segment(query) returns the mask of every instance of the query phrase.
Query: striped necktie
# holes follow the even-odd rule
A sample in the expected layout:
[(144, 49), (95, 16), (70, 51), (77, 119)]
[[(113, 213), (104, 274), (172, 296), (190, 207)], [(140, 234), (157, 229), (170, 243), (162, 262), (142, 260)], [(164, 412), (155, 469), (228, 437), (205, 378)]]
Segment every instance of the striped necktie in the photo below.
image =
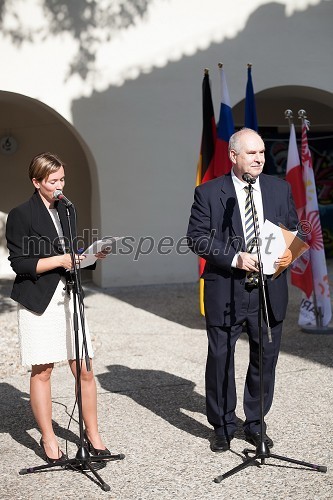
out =
[(245, 228), (246, 250), (247, 252), (251, 253), (256, 245), (255, 234), (255, 228), (254, 223), (256, 224), (257, 234), (259, 234), (259, 228), (257, 212), (254, 205), (254, 218), (253, 220), (251, 205), (249, 186), (245, 186), (244, 189), (247, 193), (246, 197), (245, 206)]
[[(257, 212), (254, 204), (254, 218), (252, 215), (251, 202), (249, 186), (248, 185), (244, 187), (246, 192), (245, 211), (245, 229), (246, 251), (251, 254), (256, 246), (255, 229), (254, 223), (256, 226), (257, 233), (259, 236), (259, 226)], [(258, 281), (259, 273), (255, 271), (248, 271), (246, 274), (246, 283), (250, 283), (251, 286), (258, 287)]]

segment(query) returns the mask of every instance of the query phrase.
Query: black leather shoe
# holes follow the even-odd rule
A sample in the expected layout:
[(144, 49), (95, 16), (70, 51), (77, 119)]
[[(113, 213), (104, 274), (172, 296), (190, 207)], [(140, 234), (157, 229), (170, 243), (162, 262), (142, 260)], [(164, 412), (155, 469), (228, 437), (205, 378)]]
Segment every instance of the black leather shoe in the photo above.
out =
[(58, 448), (58, 453), (61, 454), (59, 458), (55, 459), (48, 457), (45, 451), (44, 444), (41, 437), (40, 441), (40, 445), (43, 450), (46, 457), (46, 462), (50, 464), (57, 464), (61, 465), (62, 462), (68, 459), (68, 456), (65, 454), (59, 449)]
[(88, 446), (88, 449), (90, 453), (94, 456), (100, 456), (102, 457), (107, 455), (111, 455), (111, 453), (107, 448), (103, 449), (98, 449), (94, 448), (94, 447), (88, 438), (86, 433), (84, 430), (84, 438)]
[(230, 441), (232, 438), (227, 439), (225, 436), (218, 435), (214, 435), (214, 436), (211, 442), (210, 447), (213, 452), (222, 452), (226, 451), (230, 449)]
[[(261, 444), (260, 432), (245, 432), (245, 436), (246, 440), (247, 441), (257, 447)], [(264, 434), (264, 441), (268, 447), (268, 448), (272, 448), (274, 444), (272, 439), (267, 436), (267, 434)]]

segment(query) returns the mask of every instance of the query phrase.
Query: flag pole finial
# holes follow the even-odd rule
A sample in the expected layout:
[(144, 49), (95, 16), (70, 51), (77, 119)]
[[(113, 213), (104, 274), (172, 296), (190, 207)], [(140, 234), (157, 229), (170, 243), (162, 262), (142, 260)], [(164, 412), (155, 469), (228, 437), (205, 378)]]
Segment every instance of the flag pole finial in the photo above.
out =
[(218, 65), (218, 66), (221, 70), (223, 67), (223, 63), (219, 62)]
[(288, 118), (289, 124), (290, 125), (291, 125), (293, 121), (293, 114), (292, 110), (288, 109), (286, 111), (285, 109), (284, 115), (287, 120)]
[(304, 109), (300, 109), (298, 112), (298, 118), (301, 119), (305, 119), (307, 118), (306, 111)]
[(298, 111), (298, 118), (302, 120), (302, 124), (305, 124), (306, 128), (306, 130), (309, 130), (310, 126), (310, 122), (307, 118), (306, 110), (302, 109)]

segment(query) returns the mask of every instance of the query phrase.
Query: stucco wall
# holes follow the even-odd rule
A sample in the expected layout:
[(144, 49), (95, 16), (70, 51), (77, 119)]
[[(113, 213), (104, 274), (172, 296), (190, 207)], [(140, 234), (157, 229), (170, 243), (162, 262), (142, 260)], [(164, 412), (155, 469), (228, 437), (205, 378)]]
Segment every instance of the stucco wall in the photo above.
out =
[[(125, 284), (150, 283), (196, 280), (197, 275), (196, 257), (190, 255), (178, 255), (174, 246), (170, 255), (159, 255), (155, 248), (163, 236), (171, 236), (177, 243), (186, 232), (195, 179), (196, 164), (200, 147), (201, 125), (201, 81), (204, 67), (210, 68), (216, 114), (218, 113), (219, 95), (218, 61), (224, 61), (230, 95), (233, 105), (244, 98), (246, 78), (246, 62), (251, 61), (256, 92), (269, 88), (290, 85), (310, 86), (331, 91), (332, 67), (327, 64), (332, 41), (330, 17), (333, 11), (331, 3), (324, 2), (303, 12), (298, 12), (287, 18), (281, 5), (271, 4), (262, 7), (252, 15), (243, 31), (234, 39), (211, 45), (207, 50), (202, 51), (144, 75), (119, 87), (112, 87), (104, 92), (95, 92), (89, 98), (76, 100), (72, 107), (74, 124), (86, 139), (99, 167), (102, 218), (101, 225), (103, 235), (132, 235), (135, 239), (132, 255), (113, 255), (103, 266), (102, 286)], [(151, 236), (155, 243), (154, 251), (134, 261), (135, 252), (140, 244), (140, 237)], [(270, 109), (266, 102), (258, 111), (259, 119), (270, 124)], [(300, 101), (293, 92), (287, 107), (299, 106)], [(280, 124), (285, 125), (284, 113), (285, 107), (280, 108)], [(143, 251), (148, 251), (151, 241), (145, 240)], [(279, 117), (275, 111), (272, 125)], [(315, 41), (320, 31), (320, 43)]]
[[(135, 238), (131, 255), (111, 255), (101, 266), (94, 279), (103, 286), (194, 281), (197, 277), (196, 257), (192, 255), (178, 255), (175, 245), (185, 234), (192, 200), (201, 133), (201, 85), (204, 67), (210, 68), (216, 115), (219, 107), (219, 83), (217, 63), (222, 60), (226, 73), (231, 101), (234, 106), (244, 98), (246, 79), (246, 64), (252, 61), (255, 92), (289, 85), (309, 87), (332, 92), (331, 48), (333, 39), (331, 25), (333, 1), (309, 1), (253, 2), (199, 2), (184, 18), (184, 47), (179, 41), (177, 57), (166, 55), (165, 40), (145, 40), (150, 59), (145, 62), (138, 46), (137, 58), (133, 57), (133, 48), (126, 43), (127, 31), (114, 41), (122, 61), (137, 59), (131, 80), (125, 76), (131, 73), (117, 67), (112, 46), (105, 43), (103, 65), (99, 66), (96, 75), (89, 75), (84, 81), (77, 75), (66, 78), (70, 57), (74, 53), (75, 41), (68, 36), (49, 38), (43, 49), (38, 43), (33, 47), (25, 45), (20, 52), (6, 39), (3, 52), (11, 54), (11, 63), (3, 81), (3, 88), (41, 99), (71, 121), (86, 144), (96, 164), (96, 171), (91, 172), (92, 192), (92, 227), (98, 229), (100, 235), (127, 235)], [(211, 19), (211, 36), (208, 27), (203, 38), (201, 20), (203, 10), (214, 3), (215, 8), (204, 20)], [(174, 245), (161, 249), (170, 255), (160, 255), (156, 245), (167, 235), (173, 239)], [(258, 110), (259, 120), (269, 121), (270, 109), (266, 102)], [(133, 260), (141, 240), (144, 252), (154, 243), (154, 251)], [(219, 17), (221, 21), (221, 37), (217, 33)], [(36, 79), (37, 68), (44, 68)], [(175, 6), (174, 17), (176, 23), (178, 11)], [(285, 123), (282, 107), (281, 123)], [(146, 34), (141, 25), (142, 38)], [(249, 15), (244, 15), (244, 4)], [(170, 52), (172, 38), (170, 25)], [(195, 16), (197, 24), (190, 22)]]

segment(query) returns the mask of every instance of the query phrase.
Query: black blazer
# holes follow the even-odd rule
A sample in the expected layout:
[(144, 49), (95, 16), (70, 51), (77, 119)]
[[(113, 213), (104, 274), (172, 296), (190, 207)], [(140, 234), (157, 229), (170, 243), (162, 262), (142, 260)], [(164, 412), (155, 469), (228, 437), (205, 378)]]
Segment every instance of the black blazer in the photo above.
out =
[[(49, 213), (37, 190), (28, 201), (10, 211), (7, 221), (6, 230), (7, 245), (10, 253), (9, 258), (12, 268), (17, 275), (14, 281), (11, 298), (32, 311), (40, 314), (44, 312), (51, 300), (61, 277), (66, 275), (65, 269), (60, 267), (41, 274), (36, 274), (36, 267), (39, 259), (64, 253), (55, 227)], [(66, 249), (69, 248), (69, 225), (65, 205), (60, 202), (55, 202), (63, 230)], [(76, 237), (76, 227), (73, 209), (70, 207), (70, 218), (73, 236)], [(74, 251), (77, 252), (76, 243), (74, 239)]]
[[(208, 324), (230, 326), (236, 323), (241, 307), (246, 271), (230, 267), (235, 254), (245, 250), (245, 241), (238, 202), (230, 172), (229, 174), (207, 182), (196, 188), (187, 233), (189, 247), (194, 252), (206, 260), (203, 276), (205, 283), (204, 299), (206, 320)], [(262, 196), (264, 218), (276, 224), (282, 223), (285, 227), (291, 230), (296, 230), (298, 219), (291, 193), (291, 188), (288, 182), (272, 176), (261, 174), (259, 178)], [(288, 299), (286, 272), (284, 272), (275, 280), (267, 279), (267, 294), (269, 311), (277, 322), (285, 318)]]

